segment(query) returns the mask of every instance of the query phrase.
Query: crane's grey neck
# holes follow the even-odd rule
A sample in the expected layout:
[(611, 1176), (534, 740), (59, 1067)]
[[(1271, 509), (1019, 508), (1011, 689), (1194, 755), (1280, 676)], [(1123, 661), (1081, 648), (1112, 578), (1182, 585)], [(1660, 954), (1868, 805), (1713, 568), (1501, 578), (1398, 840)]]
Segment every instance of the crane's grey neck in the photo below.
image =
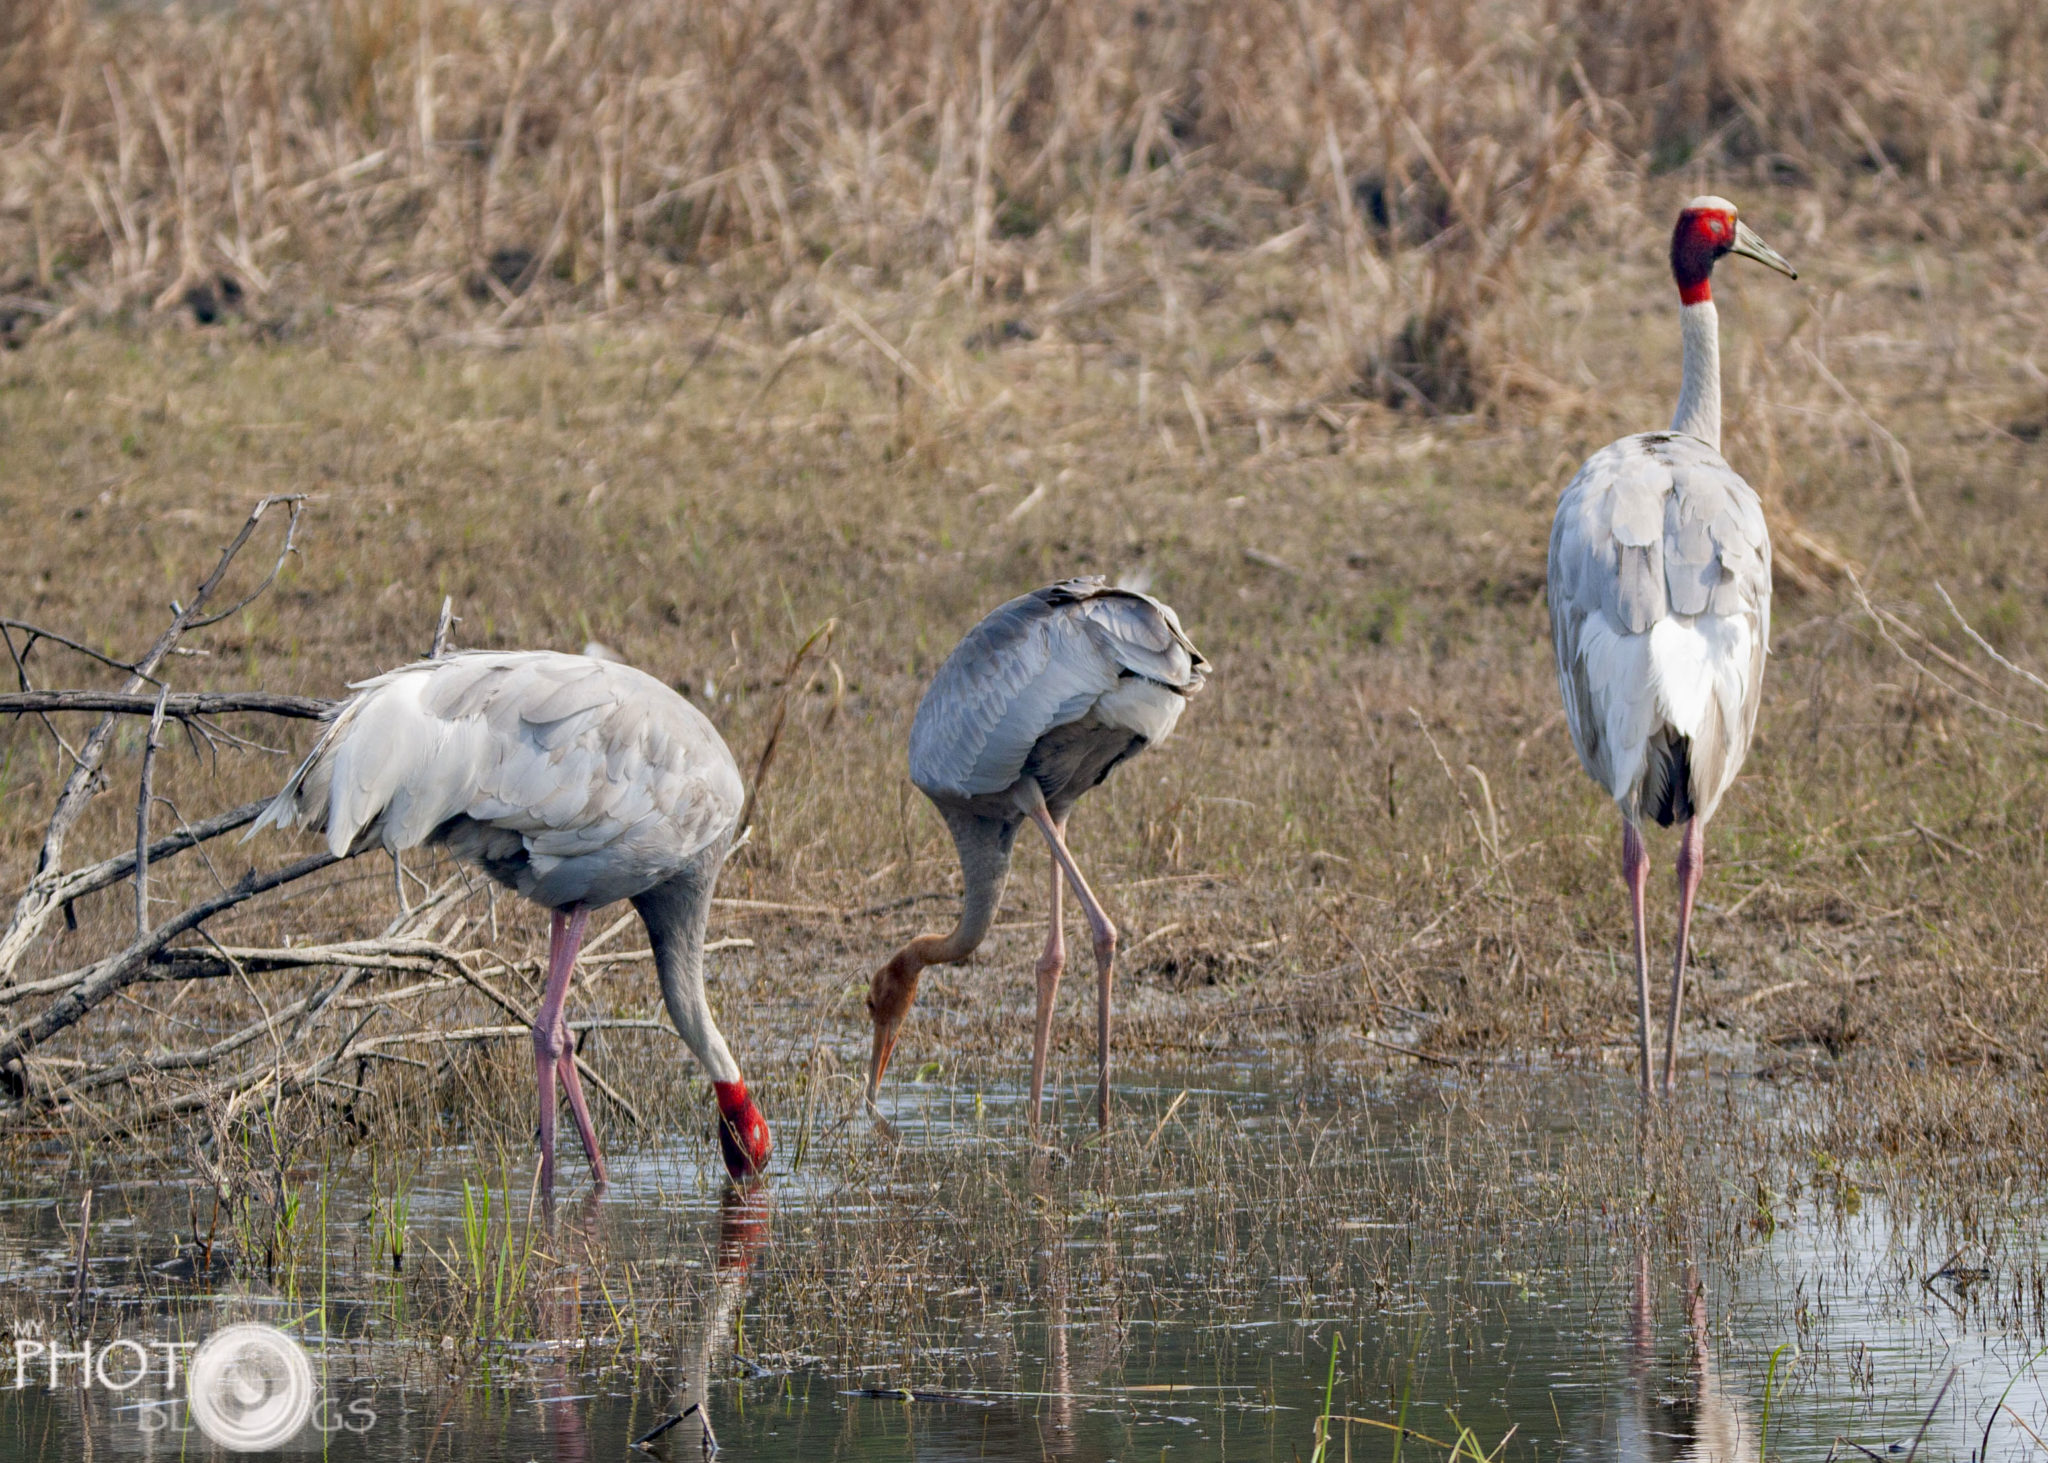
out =
[(712, 1017), (704, 984), (704, 949), (713, 889), (727, 849), (722, 841), (698, 854), (681, 873), (632, 900), (647, 929), (664, 1000), (676, 1029), (716, 1083), (740, 1080), (740, 1070)]
[(963, 903), (955, 929), (927, 952), (929, 963), (950, 963), (965, 959), (984, 940), (999, 908), (1010, 866), (1012, 849), (1021, 821), (981, 816), (958, 810), (941, 809), (954, 839), (963, 874)]
[(1672, 423), (1672, 431), (1692, 435), (1719, 451), (1721, 435), (1721, 401), (1717, 313), (1711, 300), (1681, 306), (1681, 328), (1683, 347), (1683, 380), (1678, 404)]

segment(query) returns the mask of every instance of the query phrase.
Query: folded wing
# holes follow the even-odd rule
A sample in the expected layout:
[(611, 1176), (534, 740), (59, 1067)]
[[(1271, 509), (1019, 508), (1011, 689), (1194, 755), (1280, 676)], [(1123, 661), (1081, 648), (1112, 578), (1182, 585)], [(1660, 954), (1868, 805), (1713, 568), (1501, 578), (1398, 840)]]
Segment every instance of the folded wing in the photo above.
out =
[(1627, 805), (1659, 771), (1663, 748), (1683, 741), (1693, 806), (1708, 814), (1741, 765), (1753, 729), (1769, 631), (1770, 545), (1761, 506), (1754, 492), (1709, 445), (1685, 434), (1655, 433), (1622, 439), (1591, 457), (1561, 497), (1550, 543), (1549, 599), (1559, 685), (1573, 742), (1588, 773)]
[(1048, 733), (1081, 718), (1128, 677), (1139, 677), (1184, 696), (1201, 688), (1208, 664), (1182, 630), (1171, 608), (1143, 593), (1113, 587), (1098, 577), (1069, 580), (1014, 599), (991, 613), (962, 640), (938, 672), (919, 707), (910, 739), (911, 779), (927, 793), (964, 799), (1002, 792), (1016, 783), (1035, 744)]
[(503, 880), (545, 903), (604, 902), (648, 886), (730, 829), (741, 803), (741, 782), (728, 748), (699, 711), (657, 680), (627, 666), (558, 653), (478, 653), (407, 666), (361, 684), (256, 826), (303, 826), (322, 831), (338, 856), (377, 842), (393, 851), (444, 840)]

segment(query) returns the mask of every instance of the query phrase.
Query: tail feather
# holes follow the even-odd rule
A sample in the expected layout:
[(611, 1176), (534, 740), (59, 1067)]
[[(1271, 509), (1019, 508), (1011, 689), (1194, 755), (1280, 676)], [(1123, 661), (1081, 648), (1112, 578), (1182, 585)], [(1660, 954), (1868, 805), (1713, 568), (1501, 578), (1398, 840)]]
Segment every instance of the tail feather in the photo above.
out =
[(411, 666), (358, 685), (357, 694), (341, 706), (315, 747), (250, 829), (301, 827), (324, 835), (330, 852), (339, 857), (375, 841), (395, 850), (416, 847), (432, 838), (474, 801), (487, 758), (489, 730), (480, 717), (448, 718), (426, 708), (421, 699), (429, 676)]
[(245, 842), (264, 829), (275, 828), (284, 831), (303, 826), (319, 832), (324, 826), (327, 818), (329, 785), (332, 774), (332, 762), (328, 755), (335, 728), (331, 725), (276, 795), (245, 831), (240, 841)]
[(1676, 733), (1666, 726), (1653, 736), (1648, 745), (1640, 795), (1641, 812), (1665, 828), (1689, 820), (1694, 816), (1690, 738)]

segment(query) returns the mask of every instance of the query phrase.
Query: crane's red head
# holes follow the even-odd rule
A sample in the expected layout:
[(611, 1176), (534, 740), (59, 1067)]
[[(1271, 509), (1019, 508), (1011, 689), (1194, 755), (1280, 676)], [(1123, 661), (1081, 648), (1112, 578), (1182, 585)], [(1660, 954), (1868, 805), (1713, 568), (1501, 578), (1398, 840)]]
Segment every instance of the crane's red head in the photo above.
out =
[(1751, 258), (1796, 280), (1797, 272), (1738, 218), (1735, 206), (1724, 199), (1703, 195), (1690, 201), (1679, 214), (1672, 241), (1671, 264), (1683, 305), (1703, 304), (1711, 299), (1710, 280), (1713, 264), (1724, 255), (1733, 254)]
[(718, 1130), (722, 1154), (729, 1173), (735, 1180), (745, 1180), (765, 1171), (772, 1153), (772, 1140), (768, 1125), (749, 1095), (743, 1081), (713, 1083), (720, 1111)]

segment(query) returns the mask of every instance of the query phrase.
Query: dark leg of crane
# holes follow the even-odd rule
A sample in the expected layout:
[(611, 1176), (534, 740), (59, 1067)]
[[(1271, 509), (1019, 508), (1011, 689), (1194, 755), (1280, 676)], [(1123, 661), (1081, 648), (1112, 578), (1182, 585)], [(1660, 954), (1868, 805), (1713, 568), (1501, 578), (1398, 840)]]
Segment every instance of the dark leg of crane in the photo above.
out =
[(1647, 854), (1640, 833), (1633, 822), (1624, 822), (1623, 871), (1630, 898), (1633, 927), (1633, 949), (1636, 968), (1639, 1024), (1640, 1079), (1643, 1099), (1647, 1105), (1653, 1094), (1653, 1079), (1650, 1025), (1650, 986), (1645, 925), (1645, 897), (1649, 866)]
[(552, 915), (548, 974), (533, 1030), (537, 1084), (540, 1107), (538, 1136), (541, 1155), (540, 1186), (543, 1194), (552, 1195), (556, 1120), (556, 1079), (563, 1075), (583, 1141), (599, 1182), (604, 1182), (602, 1163), (574, 1067), (573, 1045), (569, 1041), (563, 1014), (575, 960), (587, 926), (589, 909), (579, 904), (566, 912), (556, 910)]
[(1691, 920), (1695, 898), (1703, 872), (1704, 829), (1698, 818), (1688, 819), (1683, 832), (1676, 867), (1679, 901), (1677, 939), (1663, 1068), (1663, 1089), (1667, 1096), (1675, 1091), (1675, 1065)]
[(1047, 839), (1057, 864), (1065, 873), (1088, 918), (1091, 928), (1098, 980), (1098, 1005), (1097, 1010), (1099, 1074), (1096, 1102), (1099, 1125), (1106, 1128), (1109, 1120), (1109, 1096), (1112, 981), (1117, 932), (1113, 922), (1088, 886), (1066, 844), (1062, 826), (1054, 821), (1040, 796), (1027, 811)]
[[(1047, 942), (1035, 968), (1037, 987), (1037, 1005), (1031, 1074), (1030, 1124), (1035, 1131), (1039, 1124), (1056, 994), (1063, 971), (1065, 956), (1063, 921), (1063, 869), (1055, 857), (1050, 863), (1049, 926)], [(1054, 824), (1055, 831), (1063, 836), (1064, 824)]]

